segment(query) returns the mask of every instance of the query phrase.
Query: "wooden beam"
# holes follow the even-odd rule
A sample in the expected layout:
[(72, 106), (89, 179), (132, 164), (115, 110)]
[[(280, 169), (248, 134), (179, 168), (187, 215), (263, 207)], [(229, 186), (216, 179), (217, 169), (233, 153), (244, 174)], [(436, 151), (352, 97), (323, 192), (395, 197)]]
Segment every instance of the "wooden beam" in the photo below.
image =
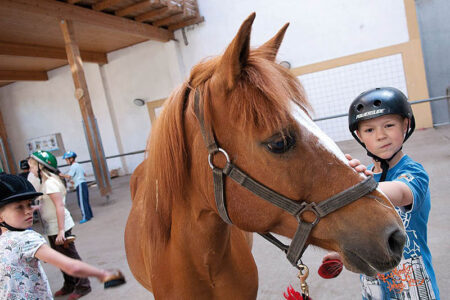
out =
[(139, 2), (132, 5), (126, 7), (122, 9), (115, 11), (115, 15), (118, 16), (125, 16), (133, 13), (140, 10), (145, 9), (152, 6), (152, 1), (148, 0), (140, 2)]
[(105, 1), (101, 1), (93, 5), (92, 4), (92, 9), (98, 11), (100, 11), (115, 5), (122, 1), (123, 0), (103, 0)]
[(14, 174), (18, 171), (17, 170), (12, 153), (12, 152), (9, 145), (8, 138), (1, 111), (0, 112), (0, 140), (1, 138), (0, 145), (0, 158), (5, 165), (3, 167), (9, 168), (4, 170), (4, 171), (9, 173)]
[(100, 190), (101, 195), (104, 196), (111, 193), (111, 187), (108, 170), (105, 159), (99, 131), (97, 127), (96, 121), (92, 107), (84, 72), (83, 65), (78, 46), (76, 42), (72, 21), (65, 20), (61, 20), (60, 25), (64, 38), (68, 60), (70, 65), (75, 87), (75, 95), (79, 103), (85, 130), (86, 137), (88, 144), (89, 152), (96, 176), (96, 180)]
[(203, 22), (204, 22), (204, 17), (202, 16), (198, 17), (195, 17), (182, 22), (173, 24), (168, 27), (168, 30), (173, 31), (174, 31), (181, 28), (196, 24)]
[[(67, 55), (65, 49), (59, 48), (40, 46), (0, 42), (0, 55), (20, 56), (31, 57), (35, 57), (57, 59), (67, 60)], [(101, 65), (108, 63), (107, 59), (107, 55), (104, 53), (88, 51), (80, 51), (82, 59), (87, 62), (97, 63)]]
[(0, 70), (0, 80), (7, 81), (44, 81), (48, 80), (47, 72), (43, 71), (26, 71), (4, 70)]
[(0, 3), (0, 8), (15, 9), (20, 11), (54, 17), (60, 20), (67, 19), (78, 22), (85, 23), (127, 33), (133, 35), (148, 39), (165, 42), (174, 39), (173, 33), (167, 30), (150, 25), (96, 11), (89, 9), (57, 1), (49, 0), (2, 0)]
[(156, 9), (142, 14), (135, 17), (135, 20), (139, 22), (150, 20), (155, 17), (159, 15), (163, 14), (169, 11), (169, 9), (168, 7), (164, 7), (162, 8)]
[(177, 20), (180, 21), (183, 17), (183, 12), (179, 12), (179, 13), (174, 14), (165, 18), (153, 22), (151, 23), (155, 26), (164, 26), (169, 25), (176, 22)]

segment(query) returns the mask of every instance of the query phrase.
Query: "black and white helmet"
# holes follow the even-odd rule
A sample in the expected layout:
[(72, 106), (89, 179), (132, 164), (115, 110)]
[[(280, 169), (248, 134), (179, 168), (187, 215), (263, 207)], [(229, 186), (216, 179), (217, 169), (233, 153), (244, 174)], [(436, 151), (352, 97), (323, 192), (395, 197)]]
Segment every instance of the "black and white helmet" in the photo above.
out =
[(391, 87), (383, 87), (369, 90), (362, 93), (353, 101), (350, 107), (348, 117), (349, 129), (353, 136), (361, 145), (365, 146), (360, 140), (355, 133), (358, 128), (359, 121), (367, 120), (390, 114), (397, 114), (409, 119), (409, 127), (405, 136), (404, 141), (406, 141), (412, 134), (415, 128), (415, 121), (411, 106), (406, 96), (398, 89)]

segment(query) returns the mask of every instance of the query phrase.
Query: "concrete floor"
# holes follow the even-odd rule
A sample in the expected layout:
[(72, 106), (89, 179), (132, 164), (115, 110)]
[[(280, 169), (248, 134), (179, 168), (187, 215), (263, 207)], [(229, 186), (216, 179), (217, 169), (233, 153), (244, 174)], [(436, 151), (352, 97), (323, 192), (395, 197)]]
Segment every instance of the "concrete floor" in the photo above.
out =
[[(84, 261), (102, 268), (118, 268), (122, 270), (128, 281), (124, 286), (109, 290), (104, 290), (101, 284), (93, 278), (92, 283), (93, 291), (82, 299), (134, 299), (153, 299), (152, 295), (139, 285), (132, 275), (127, 265), (123, 241), (124, 229), (131, 204), (128, 184), (129, 176), (112, 179), (113, 193), (107, 204), (96, 188), (90, 188), (91, 202), (95, 217), (89, 222), (79, 226), (78, 222), (81, 218), (80, 211), (76, 203), (76, 194), (68, 193), (67, 206), (77, 224), (73, 231), (77, 236), (76, 244), (80, 254)], [(428, 230), (428, 240), (432, 253), (434, 266), (442, 299), (447, 299), (450, 294), (450, 276), (448, 271), (450, 264), (450, 225), (448, 198), (450, 191), (450, 125), (433, 129), (417, 130), (405, 146), (405, 152), (414, 159), (422, 163), (430, 176), (432, 204)], [(290, 265), (282, 252), (255, 234), (253, 251), (259, 271), (260, 281), (258, 299), (282, 299), (282, 293), (290, 283), (298, 289), (299, 285), (296, 276), (296, 272)], [(357, 274), (344, 270), (338, 278), (330, 280), (321, 279), (316, 273), (323, 255), (327, 252), (311, 246), (305, 253), (303, 260), (310, 268), (311, 275), (308, 280), (311, 295), (315, 300), (330, 299), (361, 299)], [(349, 153), (367, 163), (369, 162), (362, 148), (354, 141), (338, 143), (344, 153)], [(48, 264), (44, 264), (53, 292), (62, 286), (62, 277), (58, 269)]]

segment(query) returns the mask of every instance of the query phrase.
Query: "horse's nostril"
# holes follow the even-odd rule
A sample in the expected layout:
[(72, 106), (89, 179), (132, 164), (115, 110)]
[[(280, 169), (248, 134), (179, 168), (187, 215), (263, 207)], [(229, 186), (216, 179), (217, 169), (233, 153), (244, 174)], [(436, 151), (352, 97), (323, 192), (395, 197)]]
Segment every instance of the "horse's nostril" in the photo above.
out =
[(402, 255), (403, 249), (406, 239), (406, 237), (403, 231), (399, 230), (396, 230), (389, 236), (388, 241), (389, 248), (392, 253), (396, 255)]

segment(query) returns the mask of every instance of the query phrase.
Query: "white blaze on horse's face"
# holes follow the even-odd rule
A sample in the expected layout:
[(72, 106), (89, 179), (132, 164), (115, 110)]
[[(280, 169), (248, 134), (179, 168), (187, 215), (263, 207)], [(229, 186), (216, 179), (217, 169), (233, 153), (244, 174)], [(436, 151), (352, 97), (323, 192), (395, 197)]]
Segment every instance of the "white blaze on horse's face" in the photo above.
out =
[(348, 165), (348, 161), (344, 154), (339, 148), (334, 141), (321, 130), (303, 110), (299, 106), (292, 102), (291, 104), (293, 117), (299, 124), (308, 130), (311, 134), (315, 135), (322, 146), (331, 153)]

